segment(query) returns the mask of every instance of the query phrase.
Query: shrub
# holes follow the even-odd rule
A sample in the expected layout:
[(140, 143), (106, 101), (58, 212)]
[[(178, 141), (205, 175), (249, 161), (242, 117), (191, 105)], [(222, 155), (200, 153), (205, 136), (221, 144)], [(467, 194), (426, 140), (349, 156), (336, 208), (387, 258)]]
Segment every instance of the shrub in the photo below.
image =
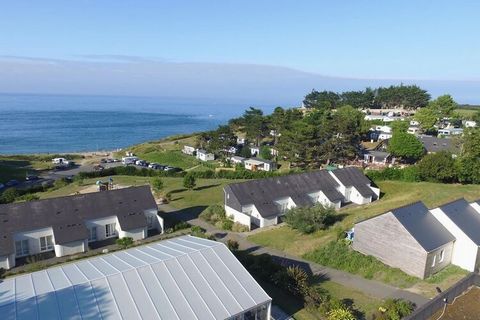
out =
[(196, 186), (196, 181), (195, 176), (189, 173), (184, 177), (183, 182), (183, 186), (188, 189), (191, 190)]
[(133, 238), (129, 237), (125, 237), (116, 240), (116, 244), (124, 248), (126, 248), (132, 245), (133, 243)]
[(245, 232), (249, 231), (249, 230), (248, 226), (241, 224), (237, 222), (234, 222), (231, 230), (234, 232)]
[(308, 234), (318, 230), (326, 229), (329, 226), (335, 222), (335, 209), (332, 207), (325, 207), (321, 205), (317, 205), (312, 207), (307, 208), (301, 207), (293, 208), (288, 211), (285, 216), (285, 220), (288, 225), (295, 229), (299, 230), (300, 232)]
[(182, 221), (177, 223), (173, 226), (172, 231), (173, 232), (189, 228), (190, 227), (192, 226), (188, 223), (184, 221)]
[(351, 309), (345, 306), (341, 306), (343, 307), (338, 307), (331, 310), (327, 313), (327, 319), (330, 320), (356, 320), (356, 318), (353, 313)]
[(154, 177), (152, 181), (152, 185), (153, 189), (157, 192), (161, 192), (159, 191), (163, 190), (164, 186), (163, 180), (159, 177)]
[(424, 180), (428, 181), (441, 182), (453, 182), (457, 180), (457, 174), (456, 169), (455, 160), (450, 152), (443, 151), (427, 155), (417, 164), (420, 176)]
[(413, 312), (415, 306), (412, 302), (400, 299), (396, 299), (388, 298), (383, 304), (381, 308), (376, 312), (375, 317), (376, 320), (399, 320), (409, 315)]
[(3, 204), (14, 202), (17, 197), (21, 195), (20, 194), (18, 190), (16, 188), (10, 187), (3, 192), (0, 197), (0, 203), (5, 203)]
[(239, 243), (236, 241), (232, 239), (228, 239), (227, 242), (227, 246), (231, 251), (235, 251), (239, 249)]
[(225, 210), (223, 206), (218, 204), (215, 204), (208, 207), (201, 213), (199, 217), (208, 222), (216, 223), (218, 220), (222, 220), (226, 218), (226, 215)]
[(17, 198), (17, 200), (26, 201), (26, 202), (31, 201), (39, 200), (40, 199), (39, 196), (36, 195), (31, 193), (28, 193), (24, 195)]

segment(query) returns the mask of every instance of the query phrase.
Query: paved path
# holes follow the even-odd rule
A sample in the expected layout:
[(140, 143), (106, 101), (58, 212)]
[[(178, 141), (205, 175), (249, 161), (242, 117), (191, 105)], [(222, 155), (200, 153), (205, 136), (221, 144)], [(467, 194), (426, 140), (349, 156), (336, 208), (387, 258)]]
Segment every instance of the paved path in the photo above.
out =
[[(296, 256), (289, 255), (282, 251), (267, 247), (257, 245), (247, 240), (248, 233), (235, 233), (217, 229), (210, 224), (196, 217), (187, 210), (182, 210), (181, 215), (175, 217), (187, 221), (193, 225), (198, 225), (204, 229), (209, 233), (214, 234), (219, 241), (225, 242), (229, 239), (236, 240), (239, 244), (240, 250), (246, 250), (254, 254), (269, 254), (277, 261), (283, 265), (289, 266), (294, 265), (300, 266), (311, 273), (340, 284), (357, 290), (369, 295), (380, 299), (393, 298), (397, 298), (406, 299), (413, 302), (419, 307), (430, 300), (423, 296), (377, 281), (368, 279), (342, 271), (327, 267), (308, 261)], [(160, 205), (159, 209), (165, 212), (173, 212), (178, 211), (167, 205)]]

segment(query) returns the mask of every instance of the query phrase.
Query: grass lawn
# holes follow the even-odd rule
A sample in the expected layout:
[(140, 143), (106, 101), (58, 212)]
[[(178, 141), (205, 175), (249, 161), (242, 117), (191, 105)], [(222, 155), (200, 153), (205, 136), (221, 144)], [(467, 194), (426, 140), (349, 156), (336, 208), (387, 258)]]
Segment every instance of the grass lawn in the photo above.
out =
[(6, 157), (2, 157), (0, 160), (0, 182), (7, 182), (8, 180), (15, 179), (20, 181), (24, 181), (27, 173), (34, 174), (38, 175), (41, 170), (51, 169), (52, 165), (51, 163), (46, 161), (32, 160), (23, 160), (13, 159)]
[(459, 113), (462, 116), (467, 118), (475, 114), (480, 111), (480, 108), (474, 108), (470, 109), (464, 108), (457, 108), (455, 111)]
[[(395, 208), (415, 201), (422, 200), (430, 208), (440, 205), (464, 196), (468, 200), (475, 200), (480, 198), (480, 185), (472, 185), (442, 184), (424, 182), (414, 183), (395, 181), (382, 181), (378, 183), (381, 191), (384, 195), (380, 200), (367, 205), (359, 206), (350, 206), (340, 210), (340, 214), (346, 214), (345, 218), (334, 226), (327, 230), (319, 231), (309, 235), (304, 235), (286, 226), (265, 231), (249, 236), (249, 240), (260, 245), (272, 247), (276, 249), (281, 250), (293, 255), (302, 256), (307, 253), (324, 246), (337, 238), (337, 232), (351, 228), (353, 224), (361, 220), (377, 215), (381, 214)], [(413, 288), (430, 296), (434, 284), (419, 281)], [(456, 272), (447, 276), (436, 284), (445, 289), (453, 278), (460, 276), (460, 273)]]
[[(180, 209), (196, 206), (208, 206), (217, 203), (221, 203), (223, 199), (223, 187), (227, 184), (232, 182), (232, 180), (224, 179), (197, 179), (196, 183), (197, 185), (194, 190), (188, 190), (183, 187), (183, 178), (179, 178), (163, 177), (164, 187), (163, 193), (172, 192), (172, 197), (171, 206)], [(69, 195), (95, 184), (98, 179), (85, 179), (81, 185), (75, 182), (59, 189), (50, 191), (36, 193), (42, 199)], [(128, 176), (113, 176), (114, 183), (125, 186), (135, 186), (149, 184), (152, 178), (148, 177)], [(105, 181), (107, 178), (103, 178)]]

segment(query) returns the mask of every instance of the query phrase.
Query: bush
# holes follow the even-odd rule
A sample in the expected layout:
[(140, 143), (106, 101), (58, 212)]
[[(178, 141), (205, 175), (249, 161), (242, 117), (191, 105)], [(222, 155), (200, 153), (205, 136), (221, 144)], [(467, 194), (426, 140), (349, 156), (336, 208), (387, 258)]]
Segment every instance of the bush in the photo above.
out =
[(399, 320), (409, 315), (413, 312), (415, 306), (412, 302), (404, 300), (399, 299), (395, 299), (389, 298), (383, 303), (382, 307), (378, 310), (374, 316), (376, 320)]
[(417, 164), (419, 172), (421, 178), (426, 181), (441, 182), (453, 182), (457, 181), (457, 176), (455, 160), (450, 152), (443, 151), (427, 155)]
[(219, 220), (222, 220), (226, 218), (226, 215), (225, 210), (223, 206), (218, 204), (214, 204), (206, 208), (199, 216), (202, 219), (208, 222), (215, 223)]
[(159, 192), (163, 190), (164, 186), (163, 180), (159, 177), (154, 177), (152, 180), (152, 185), (153, 189), (157, 192)]
[(29, 201), (33, 201), (41, 199), (36, 194), (28, 193), (24, 195), (17, 198), (16, 200), (24, 201), (28, 202)]
[(188, 189), (191, 190), (196, 186), (196, 180), (195, 176), (189, 173), (185, 175), (183, 181), (183, 186)]
[(230, 239), (228, 239), (227, 242), (227, 246), (231, 251), (235, 251), (239, 249), (239, 243), (237, 241)]
[(237, 222), (234, 222), (231, 230), (234, 232), (245, 232), (249, 231), (249, 230), (248, 226), (241, 224)]
[(356, 320), (356, 318), (353, 313), (351, 309), (345, 306), (340, 306), (342, 307), (338, 307), (331, 310), (327, 313), (327, 319), (330, 320)]
[(189, 228), (190, 227), (192, 226), (188, 223), (184, 221), (182, 221), (177, 223), (173, 226), (172, 231), (173, 232)]
[(1, 203), (5, 204), (14, 202), (16, 198), (20, 196), (20, 195), (19, 191), (15, 188), (13, 187), (9, 187), (11, 188), (8, 188), (4, 191), (3, 192), (0, 197), (0, 203)]
[(335, 209), (332, 207), (325, 207), (321, 205), (317, 205), (312, 207), (307, 208), (301, 207), (293, 208), (288, 211), (285, 216), (285, 222), (291, 227), (300, 231), (300, 232), (308, 234), (316, 231), (325, 229), (331, 225), (335, 222)]

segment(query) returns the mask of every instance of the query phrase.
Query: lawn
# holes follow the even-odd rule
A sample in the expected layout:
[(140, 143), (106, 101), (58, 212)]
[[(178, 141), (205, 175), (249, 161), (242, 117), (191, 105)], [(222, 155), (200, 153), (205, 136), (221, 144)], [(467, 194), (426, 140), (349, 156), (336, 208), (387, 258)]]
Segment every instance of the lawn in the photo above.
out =
[(52, 166), (50, 162), (35, 160), (22, 160), (6, 158), (1, 157), (0, 160), (0, 182), (7, 182), (8, 180), (15, 179), (20, 181), (24, 181), (27, 173), (39, 175), (41, 170), (50, 169)]
[[(168, 204), (173, 207), (180, 209), (197, 206), (208, 206), (217, 203), (221, 203), (223, 199), (223, 187), (227, 184), (232, 182), (232, 180), (224, 179), (197, 179), (195, 189), (191, 190), (183, 188), (183, 178), (177, 178), (166, 177), (161, 178), (164, 183), (164, 189), (162, 193), (170, 192), (172, 195), (172, 201)], [(80, 184), (75, 182), (59, 189), (50, 191), (36, 193), (42, 199), (70, 195), (95, 184), (98, 179), (86, 179)], [(152, 178), (148, 177), (128, 176), (113, 176), (114, 184), (118, 184), (124, 186), (133, 186), (149, 184)], [(107, 181), (107, 178), (102, 179)]]

